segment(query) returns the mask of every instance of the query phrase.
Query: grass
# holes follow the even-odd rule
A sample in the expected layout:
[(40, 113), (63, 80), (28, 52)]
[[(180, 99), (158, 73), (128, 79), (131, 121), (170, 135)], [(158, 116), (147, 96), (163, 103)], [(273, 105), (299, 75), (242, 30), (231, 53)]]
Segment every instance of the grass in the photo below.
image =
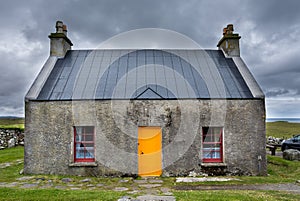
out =
[(269, 176), (265, 177), (239, 177), (243, 180), (243, 184), (256, 184), (275, 183), (282, 183), (293, 182), (293, 183), (298, 179), (300, 179), (300, 162), (298, 161), (288, 161), (280, 157), (267, 155), (268, 165), (268, 172)]
[(24, 157), (24, 147), (20, 146), (16, 146), (18, 147), (12, 147), (14, 148), (0, 150), (0, 163), (10, 162), (14, 161), (18, 159), (23, 159)]
[(13, 164), (10, 167), (6, 168), (0, 168), (0, 182), (11, 182), (15, 181), (16, 178), (20, 177), (19, 173), (23, 168), (24, 148), (20, 146), (11, 148), (8, 149), (0, 150), (0, 165), (2, 164), (9, 163)]
[(0, 128), (7, 129), (17, 129), (24, 130), (24, 118), (0, 118)]
[(243, 200), (252, 201), (266, 201), (264, 200), (273, 201), (298, 201), (299, 199), (299, 195), (280, 192), (274, 191), (249, 191), (245, 190), (239, 191), (227, 190), (223, 190), (221, 191), (180, 191), (174, 192), (174, 194), (176, 198), (176, 200), (182, 201), (201, 200), (224, 201), (224, 200), (237, 201)]
[(295, 181), (295, 179), (300, 179), (300, 162), (298, 161), (291, 161), (285, 160), (279, 157), (273, 156), (268, 156), (268, 173), (272, 176), (270, 177), (274, 177), (279, 181), (277, 182), (288, 181)]
[(266, 125), (266, 136), (271, 136), (279, 138), (285, 138), (283, 139), (291, 138), (293, 135), (298, 134), (300, 133), (300, 123), (292, 123), (281, 121), (277, 121), (279, 122), (267, 122)]
[[(39, 201), (48, 200), (89, 200), (110, 201), (114, 201), (121, 197), (125, 195), (125, 193), (110, 191), (90, 191), (80, 190), (72, 191), (68, 190), (48, 189), (33, 189), (35, 190), (23, 189), (0, 188), (0, 200), (25, 200), (23, 201), (32, 200), (41, 200)], [(286, 193), (282, 192), (272, 191), (231, 191), (226, 190), (224, 191), (178, 191), (174, 192), (174, 197), (175, 195), (177, 201), (205, 200), (221, 201), (228, 200), (232, 201), (236, 200), (263, 201), (267, 200), (270, 201), (294, 201), (299, 200), (299, 195)]]
[(74, 201), (79, 200), (89, 200), (110, 201), (115, 201), (119, 199), (125, 193), (110, 191), (89, 191), (79, 190), (73, 191), (69, 190), (47, 189), (22, 189), (4, 188), (0, 188), (0, 200), (10, 201), (11, 200), (19, 200), (26, 201), (37, 200), (41, 201), (56, 200), (70, 200)]

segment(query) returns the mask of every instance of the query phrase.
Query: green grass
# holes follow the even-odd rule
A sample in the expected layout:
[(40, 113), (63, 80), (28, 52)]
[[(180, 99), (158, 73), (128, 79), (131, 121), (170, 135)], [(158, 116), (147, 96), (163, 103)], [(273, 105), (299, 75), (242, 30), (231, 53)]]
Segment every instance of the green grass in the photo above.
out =
[(115, 201), (119, 199), (125, 193), (110, 191), (91, 191), (79, 190), (73, 191), (69, 190), (47, 189), (22, 189), (4, 188), (0, 188), (0, 200), (6, 200), (4, 201), (15, 200), (20, 200), (24, 201), (35, 200), (43, 201), (54, 200), (70, 200), (74, 201), (79, 200), (89, 200), (110, 201)]
[(0, 118), (0, 128), (9, 129), (17, 129), (24, 130), (24, 118)]
[(243, 182), (241, 183), (246, 184), (256, 184), (277, 183), (284, 183), (291, 182), (293, 183), (300, 178), (300, 162), (298, 161), (289, 161), (282, 158), (280, 157), (267, 155), (268, 165), (268, 172), (269, 176), (265, 177), (256, 177), (258, 176), (252, 177), (240, 177), (240, 178)]
[(276, 122), (267, 122), (266, 125), (266, 137), (271, 136), (279, 138), (283, 138), (285, 139), (290, 138), (294, 135), (296, 134), (300, 134), (300, 123), (292, 123), (280, 121)]
[(277, 182), (286, 181), (295, 181), (295, 179), (300, 179), (300, 162), (298, 161), (291, 161), (285, 160), (280, 157), (272, 156), (268, 156), (268, 172), (270, 176), (270, 177), (274, 177), (279, 181)]
[(203, 200), (220, 201), (228, 200), (233, 201), (238, 201), (242, 200), (249, 201), (266, 201), (264, 200), (273, 201), (298, 201), (299, 199), (299, 195), (286, 193), (282, 192), (272, 191), (251, 191), (243, 190), (239, 191), (227, 190), (223, 190), (221, 191), (178, 191), (174, 192), (175, 197), (176, 195), (176, 200), (181, 201)]
[(16, 146), (18, 147), (15, 147), (7, 149), (0, 150), (0, 163), (10, 162), (14, 161), (18, 159), (23, 159), (24, 157), (24, 147), (20, 146)]
[[(90, 191), (80, 190), (72, 191), (68, 190), (48, 189), (20, 189), (4, 188), (0, 188), (0, 200), (7, 200), (5, 201), (14, 200), (42, 200), (74, 200), (72, 201), (81, 200), (88, 200), (111, 201), (115, 201), (119, 198), (125, 195), (125, 193), (110, 191)], [(175, 195), (177, 201), (185, 201), (210, 200), (217, 201), (226, 200), (235, 201), (233, 200), (265, 201), (265, 200), (272, 201), (294, 201), (299, 200), (299, 195), (286, 193), (282, 192), (272, 191), (246, 191), (248, 190), (238, 191), (227, 190), (223, 191), (178, 191), (174, 192), (174, 197)]]
[(0, 182), (15, 182), (17, 178), (18, 178), (23, 175), (18, 174), (20, 173), (20, 172), (23, 168), (23, 163), (19, 164), (16, 164), (11, 166), (7, 168), (0, 168)]
[(0, 168), (0, 182), (11, 182), (15, 181), (16, 178), (20, 177), (19, 173), (23, 168), (24, 148), (25, 147), (19, 146), (17, 147), (10, 148), (8, 149), (0, 150), (0, 165), (2, 165), (6, 163), (10, 163), (13, 164), (9, 167), (5, 168)]

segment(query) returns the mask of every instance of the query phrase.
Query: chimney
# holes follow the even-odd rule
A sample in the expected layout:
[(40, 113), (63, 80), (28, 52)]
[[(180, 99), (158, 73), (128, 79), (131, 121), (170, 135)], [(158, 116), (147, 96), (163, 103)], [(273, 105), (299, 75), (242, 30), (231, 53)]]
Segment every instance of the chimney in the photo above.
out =
[(71, 46), (73, 46), (73, 45), (71, 41), (67, 36), (67, 26), (62, 23), (64, 22), (60, 21), (57, 21), (56, 24), (56, 33), (52, 33), (48, 36), (50, 39), (50, 56), (64, 57), (65, 55), (68, 50), (71, 50)]
[(226, 28), (223, 29), (223, 36), (219, 42), (217, 46), (218, 48), (224, 52), (227, 57), (238, 57), (240, 56), (239, 39), (242, 38), (238, 35), (240, 34), (233, 33), (234, 29), (232, 24), (228, 24)]

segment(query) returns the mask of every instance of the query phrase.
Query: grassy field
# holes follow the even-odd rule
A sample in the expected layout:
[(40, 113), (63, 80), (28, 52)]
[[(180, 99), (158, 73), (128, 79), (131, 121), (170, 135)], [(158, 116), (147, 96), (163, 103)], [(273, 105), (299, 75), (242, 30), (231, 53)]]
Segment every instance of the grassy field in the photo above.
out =
[(24, 130), (24, 118), (0, 118), (0, 128), (11, 129), (17, 129)]
[(12, 162), (18, 159), (23, 159), (24, 155), (24, 147), (20, 146), (19, 146), (17, 147), (16, 147), (9, 149), (0, 150), (1, 151), (0, 154), (1, 155), (0, 160), (0, 164), (3, 163), (8, 162)]
[(36, 200), (40, 201), (57, 200), (70, 200), (74, 201), (81, 200), (90, 200), (111, 201), (115, 201), (117, 200), (124, 195), (124, 193), (111, 191), (96, 191), (78, 190), (74, 191), (70, 190), (46, 189), (20, 189), (4, 188), (0, 188), (0, 200), (6, 201), (15, 200), (29, 201)]
[(267, 122), (266, 125), (266, 136), (271, 136), (279, 138), (283, 138), (285, 139), (290, 138), (294, 135), (296, 134), (300, 134), (300, 123), (296, 123), (280, 122)]

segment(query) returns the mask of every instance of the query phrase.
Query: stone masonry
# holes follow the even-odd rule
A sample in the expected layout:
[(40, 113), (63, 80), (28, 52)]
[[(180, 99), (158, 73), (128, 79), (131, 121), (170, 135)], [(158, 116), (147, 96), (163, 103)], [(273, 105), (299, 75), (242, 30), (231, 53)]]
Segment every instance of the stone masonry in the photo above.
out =
[(13, 147), (19, 145), (24, 145), (24, 133), (17, 129), (0, 129), (0, 149), (3, 149)]
[[(184, 176), (192, 172), (199, 174), (206, 172), (210, 174), (253, 175), (267, 175), (265, 141), (265, 108), (263, 99), (223, 100), (204, 100), (112, 100), (70, 101), (30, 101), (25, 103), (26, 113), (25, 154), (24, 173), (31, 174), (57, 174), (66, 175), (105, 176), (137, 175), (137, 126), (158, 126), (162, 128), (162, 152), (163, 176)], [(203, 164), (201, 151), (202, 145), (202, 127), (208, 126), (223, 127), (224, 131), (223, 138), (224, 160), (223, 164)], [(74, 163), (74, 135), (73, 126), (95, 126), (95, 159), (95, 163)]]

